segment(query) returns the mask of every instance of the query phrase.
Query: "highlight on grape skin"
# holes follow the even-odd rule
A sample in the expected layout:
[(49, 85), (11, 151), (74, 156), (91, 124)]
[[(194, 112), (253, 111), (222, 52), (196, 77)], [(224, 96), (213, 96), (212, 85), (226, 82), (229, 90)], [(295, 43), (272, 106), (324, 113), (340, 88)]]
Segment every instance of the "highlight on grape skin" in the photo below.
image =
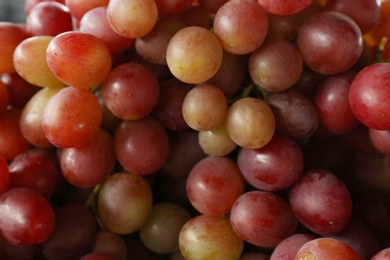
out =
[(390, 121), (389, 117), (390, 83), (390, 0), (89, 0), (4, 0), (0, 5), (0, 259), (33, 260), (80, 259), (231, 260), (320, 259), (383, 259), (389, 256), (390, 234)]

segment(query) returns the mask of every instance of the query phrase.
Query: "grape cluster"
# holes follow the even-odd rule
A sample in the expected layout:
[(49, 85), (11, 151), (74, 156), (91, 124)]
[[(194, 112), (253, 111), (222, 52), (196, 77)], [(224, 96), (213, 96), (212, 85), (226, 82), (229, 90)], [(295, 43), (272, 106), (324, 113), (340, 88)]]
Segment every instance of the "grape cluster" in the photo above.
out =
[(142, 259), (301, 260), (308, 259), (373, 260), (388, 259), (390, 255), (390, 65), (390, 0), (102, 0), (90, 1), (68, 0), (25, 0), (25, 23), (0, 21), (0, 259), (58, 259), (107, 260)]

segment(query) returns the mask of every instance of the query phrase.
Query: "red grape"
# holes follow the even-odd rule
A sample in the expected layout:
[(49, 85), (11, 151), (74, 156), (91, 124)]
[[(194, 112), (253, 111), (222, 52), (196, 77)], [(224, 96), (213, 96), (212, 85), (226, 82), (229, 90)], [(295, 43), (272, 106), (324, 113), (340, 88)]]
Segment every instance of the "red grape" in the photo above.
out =
[(236, 163), (228, 157), (206, 157), (198, 162), (192, 169), (187, 179), (187, 195), (192, 205), (201, 213), (205, 215), (222, 215), (229, 212), (233, 204), (244, 192), (244, 179)]
[(8, 164), (4, 156), (0, 154), (0, 195), (4, 193), (9, 189), (10, 181), (10, 175), (8, 167)]
[(345, 14), (352, 18), (357, 24), (361, 30), (363, 35), (369, 32), (379, 23), (381, 12), (381, 0), (362, 0), (358, 1), (350, 0), (328, 0), (325, 6), (325, 10), (334, 11), (340, 12)]
[(0, 44), (2, 47), (0, 50), (0, 57), (1, 61), (0, 66), (0, 74), (7, 73), (11, 73), (15, 71), (13, 63), (13, 53), (18, 44), (27, 38), (28, 38), (28, 34), (26, 32), (22, 27), (16, 24), (2, 21), (0, 24)]
[[(29, 12), (26, 18), (26, 31), (31, 35), (35, 36), (42, 35), (51, 36), (55, 36), (61, 33), (73, 30), (73, 23), (72, 16), (68, 8), (64, 5), (58, 2), (54, 1), (44, 1), (34, 5)], [(57, 22), (52, 22), (54, 18)]]
[(107, 19), (107, 6), (100, 6), (102, 7), (97, 7), (90, 10), (84, 14), (80, 21), (80, 31), (86, 33), (92, 34), (98, 38), (104, 43), (105, 43), (111, 53), (118, 53), (123, 51), (130, 47), (134, 43), (134, 39), (122, 36), (116, 33), (112, 28), (109, 23)]
[[(60, 163), (62, 172), (66, 180), (73, 185), (78, 187), (89, 188), (96, 186), (105, 180), (114, 168), (116, 161), (113, 137), (103, 130), (99, 130), (97, 134), (88, 142), (82, 146), (69, 148), (64, 148), (60, 157)], [(90, 165), (93, 160), (94, 164)]]
[(358, 120), (370, 128), (381, 130), (390, 130), (390, 118), (388, 112), (390, 109), (389, 103), (387, 101), (390, 96), (389, 80), (390, 64), (384, 63), (376, 63), (378, 64), (373, 64), (366, 67), (357, 74), (353, 81), (349, 91), (349, 100), (352, 111)]
[(0, 227), (2, 235), (10, 245), (25, 246), (38, 244), (47, 240), (51, 235), (54, 229), (55, 223), (55, 218), (53, 210), (51, 206), (47, 200), (36, 192), (27, 188), (13, 188), (0, 196)]
[(57, 187), (58, 179), (59, 175), (55, 166), (51, 160), (43, 153), (40, 152), (39, 148), (34, 148), (24, 153), (20, 154), (11, 161), (9, 165), (10, 181), (10, 188), (21, 187), (29, 188), (33, 190), (47, 199), (51, 197), (55, 191)]
[(6, 160), (11, 160), (20, 154), (26, 151), (30, 147), (30, 143), (24, 138), (19, 127), (19, 123), (21, 112), (19, 109), (10, 109), (12, 110), (7, 110), (0, 114), (0, 154), (2, 154)]
[(123, 121), (117, 128), (114, 138), (114, 142), (117, 159), (122, 166), (128, 171), (134, 173), (143, 175), (150, 174), (158, 170), (165, 162), (168, 156), (169, 148), (169, 142), (167, 134), (165, 130), (159, 122), (151, 116), (148, 116), (141, 119), (130, 121)]
[(318, 113), (320, 121), (323, 127), (330, 132), (336, 135), (344, 134), (350, 132), (359, 125), (359, 121), (356, 118), (351, 109), (349, 101), (349, 92), (351, 84), (356, 74), (354, 71), (349, 70), (342, 73), (325, 78), (320, 84), (317, 90), (315, 98), (315, 103)]
[(213, 22), (215, 35), (217, 36), (221, 43), (222, 47), (226, 52), (239, 55), (248, 54), (252, 52), (262, 44), (267, 34), (268, 28), (268, 18), (266, 12), (256, 0), (234, 0), (227, 2), (218, 9)]
[(302, 10), (303, 10), (312, 4), (313, 0), (288, 1), (288, 2), (281, 0), (258, 0), (259, 3), (264, 7), (266, 11), (273, 14), (286, 15), (294, 14)]
[(343, 260), (347, 259), (352, 260), (360, 260), (362, 259), (351, 247), (344, 243), (338, 240), (329, 238), (317, 238), (306, 243), (300, 248), (296, 256), (295, 260), (318, 259), (322, 259)]
[(362, 34), (359, 28), (351, 18), (344, 14), (337, 12), (322, 12), (306, 20), (300, 29), (297, 38), (297, 45), (302, 54), (305, 64), (315, 71), (324, 74), (336, 74), (351, 68), (356, 63), (362, 52), (363, 46)]
[(230, 218), (233, 228), (238, 235), (240, 237), (251, 244), (261, 247), (271, 248), (277, 246), (281, 241), (294, 233), (297, 227), (298, 222), (288, 203), (280, 196), (274, 193), (256, 190), (254, 191), (250, 191), (245, 193), (238, 198), (231, 209)]
[(98, 131), (102, 120), (102, 110), (96, 97), (89, 91), (85, 89), (80, 89), (72, 87), (66, 87), (55, 94), (48, 100), (43, 113), (42, 125), (45, 135), (52, 144), (58, 147), (64, 148), (67, 147), (76, 147), (84, 144), (91, 140)]
[(97, 224), (91, 212), (82, 205), (70, 203), (60, 207), (55, 210), (55, 227), (51, 236), (40, 245), (41, 251), (46, 259), (77, 259), (89, 251), (94, 237), (96, 233)]
[(299, 146), (289, 138), (276, 133), (268, 144), (260, 148), (256, 149), (240, 148), (237, 159), (237, 163), (246, 181), (254, 187), (261, 190), (274, 191), (285, 189), (293, 185), (299, 178), (303, 172), (304, 162), (304, 156)]
[(86, 89), (94, 87), (101, 83), (106, 77), (110, 71), (112, 62), (111, 55), (107, 47), (103, 41), (93, 35), (77, 31), (68, 31), (55, 36), (48, 45), (46, 55), (47, 62), (51, 70), (56, 77), (63, 82), (68, 85), (79, 88)]
[(352, 213), (352, 199), (349, 191), (342, 180), (338, 176), (331, 172), (323, 169), (312, 169), (306, 171), (302, 177), (293, 186), (290, 191), (290, 203), (293, 211), (301, 223), (307, 228), (315, 233), (327, 235), (334, 234), (345, 228), (350, 220)]
[(250, 54), (249, 67), (249, 72), (252, 79), (258, 88), (273, 92), (281, 91), (289, 88), (297, 82), (302, 72), (303, 64), (302, 56), (297, 48), (287, 40), (278, 38), (268, 38), (261, 46)]
[(155, 106), (159, 97), (159, 85), (156, 77), (150, 69), (138, 63), (132, 62), (119, 65), (112, 70), (104, 81), (101, 91), (104, 102), (107, 107), (115, 116), (125, 120), (133, 120), (142, 118), (149, 114)]

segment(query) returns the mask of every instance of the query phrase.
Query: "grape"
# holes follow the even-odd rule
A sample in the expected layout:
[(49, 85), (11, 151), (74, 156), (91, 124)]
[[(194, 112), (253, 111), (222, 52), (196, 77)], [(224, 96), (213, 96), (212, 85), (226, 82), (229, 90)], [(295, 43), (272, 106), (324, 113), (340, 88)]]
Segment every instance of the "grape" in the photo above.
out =
[[(359, 125), (359, 122), (354, 115), (349, 104), (349, 92), (351, 84), (356, 74), (354, 71), (349, 70), (339, 74), (325, 78), (318, 87), (315, 98), (315, 103), (318, 113), (320, 121), (323, 127), (330, 132), (336, 135), (344, 134), (350, 132)], [(333, 112), (337, 110), (337, 114)]]
[(80, 21), (85, 14), (86, 13), (91, 10), (97, 7), (101, 7), (101, 6), (105, 7), (109, 4), (109, 0), (101, 0), (89, 1), (69, 0), (63, 0), (65, 5), (69, 8), (69, 10), (73, 17)]
[(200, 7), (204, 9), (210, 13), (215, 14), (224, 4), (228, 2), (228, 0), (198, 0), (199, 4)]
[(337, 233), (347, 226), (352, 214), (352, 200), (349, 191), (341, 179), (331, 172), (323, 169), (312, 169), (304, 172), (303, 176), (292, 187), (289, 194), (289, 200), (293, 211), (301, 223), (310, 230), (318, 234), (329, 235)]
[(70, 86), (85, 89), (95, 87), (103, 81), (110, 71), (112, 62), (110, 53), (106, 45), (98, 38), (92, 35), (78, 31), (68, 31), (55, 36), (50, 42), (47, 48), (46, 58), (50, 69), (56, 77), (64, 83)]
[(226, 125), (223, 123), (219, 126), (211, 130), (199, 132), (198, 136), (199, 144), (202, 149), (204, 153), (210, 156), (223, 156), (227, 155), (233, 151), (237, 146), (237, 145), (230, 137), (226, 129)]
[(296, 17), (293, 15), (279, 15), (275, 14), (267, 13), (269, 25), (267, 36), (267, 37), (271, 37), (280, 38), (288, 40), (293, 40), (295, 39), (298, 32), (298, 26)]
[(223, 49), (229, 53), (241, 55), (251, 53), (262, 44), (267, 34), (268, 28), (268, 18), (266, 12), (256, 0), (242, 0), (244, 1), (232, 0), (234, 1), (229, 1), (220, 7), (217, 12), (214, 19), (214, 32), (220, 41)]
[(318, 113), (314, 104), (310, 99), (297, 89), (290, 88), (280, 92), (275, 92), (267, 94), (263, 101), (269, 105), (275, 118), (276, 125), (275, 130), (277, 133), (285, 135), (297, 142), (302, 143), (306, 142), (309, 138), (313, 136), (317, 130), (319, 125), (319, 120)]
[(314, 259), (326, 259), (343, 260), (347, 259), (354, 260), (358, 260), (362, 259), (351, 247), (344, 243), (338, 240), (329, 238), (317, 238), (306, 243), (300, 248), (296, 256), (295, 260)]
[(139, 38), (135, 39), (135, 48), (138, 54), (146, 60), (152, 63), (167, 65), (166, 56), (166, 52), (169, 42), (175, 33), (187, 26), (183, 21), (177, 18), (171, 17), (167, 17), (159, 19), (154, 27), (151, 32), (144, 36)]
[(41, 2), (52, 1), (53, 1), (63, 4), (65, 3), (65, 0), (25, 0), (24, 3), (24, 10), (26, 15), (28, 15), (31, 11), (32, 8), (36, 5)]
[(382, 260), (386, 259), (390, 257), (390, 248), (385, 248), (381, 250), (376, 253), (371, 259), (372, 260)]
[(88, 252), (96, 232), (97, 225), (93, 216), (89, 210), (83, 206), (78, 204), (67, 204), (56, 209), (55, 214), (55, 227), (51, 236), (40, 245), (41, 251), (45, 258), (49, 260), (54, 259), (78, 259), (87, 252)]
[(27, 81), (32, 84), (37, 86), (44, 87), (57, 88), (66, 86), (52, 73), (49, 67), (46, 60), (46, 50), (53, 38), (52, 36), (34, 36), (36, 37), (31, 37), (21, 42), (16, 48), (14, 52), (13, 62), (17, 73)]
[(273, 14), (286, 15), (294, 14), (302, 10), (303, 10), (312, 4), (313, 0), (291, 1), (286, 2), (282, 0), (258, 0), (259, 3), (263, 6), (266, 11)]
[(264, 146), (271, 140), (274, 133), (276, 124), (274, 115), (269, 105), (260, 99), (248, 97), (237, 100), (232, 104), (228, 110), (228, 114), (226, 120), (226, 128), (229, 135), (239, 146), (247, 148), (256, 149)]
[(19, 121), (21, 113), (20, 109), (10, 109), (12, 110), (7, 110), (0, 114), (0, 154), (3, 155), (6, 160), (11, 160), (20, 154), (26, 151), (30, 147), (30, 143), (24, 138), (19, 127)]
[(145, 224), (152, 208), (152, 192), (150, 186), (142, 176), (132, 173), (119, 172), (112, 175), (103, 182), (100, 189), (98, 197), (98, 210), (100, 219), (105, 227), (110, 231), (119, 234), (129, 234), (140, 230)]
[(216, 86), (221, 89), (227, 98), (231, 98), (236, 95), (240, 88), (243, 82), (246, 75), (246, 71), (248, 66), (248, 61), (247, 56), (243, 55), (236, 55), (225, 52), (223, 52), (223, 56), (222, 63), (215, 75), (204, 83), (210, 84)]
[(1, 113), (6, 110), (10, 102), (10, 95), (8, 90), (5, 84), (1, 81), (0, 82), (0, 113)]
[(194, 130), (203, 131), (210, 130), (215, 128), (222, 124), (225, 120), (227, 115), (228, 105), (227, 99), (222, 91), (217, 87), (213, 85), (205, 84), (194, 87), (188, 92), (183, 101), (182, 106), (182, 112), (184, 119), (189, 126)]
[(116, 155), (119, 162), (127, 171), (143, 175), (150, 174), (158, 170), (165, 162), (168, 156), (169, 148), (169, 142), (167, 134), (165, 130), (159, 122), (151, 116), (148, 116), (141, 119), (132, 121), (123, 121), (117, 128), (114, 138), (114, 143)]
[[(197, 162), (206, 157), (206, 155), (203, 151), (199, 144), (198, 139), (198, 132), (190, 129), (190, 130), (181, 131), (172, 133), (172, 132), (168, 135), (169, 139), (169, 152), (168, 157), (161, 169), (165, 174), (170, 176), (176, 179), (182, 179), (186, 180), (187, 177), (192, 168)], [(192, 149), (188, 149), (189, 146)]]
[(55, 166), (49, 158), (43, 153), (39, 152), (38, 148), (33, 148), (17, 156), (11, 161), (9, 165), (10, 183), (10, 188), (14, 188), (19, 187), (29, 188), (34, 191), (41, 195), (47, 199), (51, 197), (55, 191), (57, 187), (57, 181), (59, 174)]
[(125, 37), (132, 38), (138, 38), (144, 36), (150, 32), (156, 24), (158, 16), (158, 8), (156, 2), (153, 0), (129, 0), (125, 1), (119, 0), (109, 0), (107, 8), (107, 18), (109, 23), (115, 32)]
[(0, 74), (7, 73), (11, 73), (16, 71), (13, 64), (13, 53), (15, 49), (19, 44), (19, 43), (28, 38), (28, 35), (24, 29), (19, 25), (8, 22), (3, 22), (3, 20), (0, 24), (0, 44), (2, 47), (0, 51), (0, 58), (1, 62), (0, 67)]
[(362, 34), (359, 28), (351, 18), (344, 14), (337, 12), (327, 11), (329, 12), (322, 12), (310, 18), (303, 24), (298, 33), (297, 40), (297, 45), (302, 54), (305, 64), (315, 71), (324, 74), (336, 74), (351, 68), (356, 63), (362, 52), (363, 46)]
[[(61, 153), (60, 160), (61, 169), (65, 179), (74, 186), (86, 188), (94, 187), (105, 180), (114, 168), (116, 161), (114, 146), (114, 141), (112, 136), (103, 130), (99, 130), (98, 132), (90, 141), (83, 145), (78, 147), (64, 148)], [(96, 162), (91, 166), (91, 161)]]
[(93, 35), (98, 38), (104, 43), (105, 43), (110, 53), (119, 53), (123, 51), (132, 46), (134, 42), (133, 38), (124, 37), (116, 33), (112, 28), (109, 23), (107, 19), (107, 6), (99, 6), (101, 7), (96, 7), (90, 10), (84, 14), (80, 21), (80, 32), (87, 33)]
[(222, 216), (212, 216), (200, 215), (189, 220), (183, 227), (179, 236), (179, 243), (180, 249), (185, 259), (212, 259), (210, 258), (225, 260), (234, 259), (238, 259), (243, 250), (244, 243), (235, 233), (228, 219)]
[(30, 99), (21, 112), (19, 123), (19, 127), (23, 136), (28, 142), (37, 147), (46, 148), (53, 147), (53, 144), (47, 139), (43, 130), (42, 125), (43, 112), (48, 101), (52, 96), (58, 92), (62, 88), (44, 88), (39, 91)]
[(381, 7), (381, 0), (362, 0), (358, 1), (342, 0), (328, 0), (325, 6), (325, 10), (331, 11), (335, 11), (343, 13), (347, 15), (353, 19), (357, 24), (362, 32), (362, 34), (366, 34), (378, 24), (380, 19)]
[(369, 136), (370, 140), (377, 150), (378, 149), (381, 153), (388, 154), (390, 153), (390, 145), (389, 147), (390, 141), (389, 143), (390, 137), (390, 131), (386, 130), (382, 130), (372, 129), (373, 128), (369, 129)]
[(43, 88), (32, 85), (29, 83), (20, 76), (16, 71), (12, 73), (5, 73), (0, 76), (1, 82), (5, 84), (8, 90), (9, 94), (9, 99), (10, 97), (9, 103), (12, 107), (22, 109), (34, 94)]
[(182, 105), (186, 95), (194, 86), (180, 81), (175, 78), (170, 78), (160, 83), (160, 91), (159, 98), (151, 114), (167, 129), (175, 131), (180, 131), (189, 129), (189, 125), (185, 122), (182, 111)]
[(9, 188), (10, 182), (10, 175), (7, 161), (6, 160), (3, 155), (0, 154), (0, 195), (1, 195), (6, 192)]
[(191, 26), (179, 30), (171, 39), (167, 47), (166, 57), (168, 66), (173, 75), (180, 80), (187, 83), (200, 83), (209, 79), (215, 75), (221, 65), (223, 56), (222, 48), (216, 36), (211, 32), (201, 27), (195, 26)]
[(276, 247), (281, 241), (294, 233), (298, 225), (298, 221), (287, 202), (280, 196), (270, 192), (255, 190), (253, 191), (249, 191), (240, 196), (233, 205), (230, 214), (230, 220), (233, 228), (239, 237), (251, 244), (261, 247), (270, 248)]
[(229, 212), (233, 204), (244, 192), (244, 179), (236, 163), (227, 157), (206, 157), (198, 162), (191, 170), (187, 179), (187, 195), (192, 205), (201, 213), (205, 215), (222, 215)]
[(6, 241), (12, 245), (20, 246), (35, 245), (45, 241), (50, 237), (54, 229), (55, 223), (55, 218), (53, 210), (48, 201), (42, 196), (30, 189), (26, 188), (12, 188), (0, 196), (0, 227), (2, 234)]
[(246, 181), (254, 187), (261, 190), (275, 191), (287, 188), (294, 184), (302, 174), (304, 165), (304, 157), (302, 152), (298, 145), (289, 138), (276, 133), (268, 144), (258, 149), (240, 148), (237, 159), (237, 163)]
[(168, 254), (179, 250), (179, 235), (182, 227), (191, 217), (189, 213), (182, 207), (176, 204), (167, 202), (165, 203), (159, 203), (154, 205), (144, 226), (139, 230), (140, 238), (144, 245), (152, 251), (161, 254)]
[(124, 120), (132, 120), (139, 119), (148, 115), (154, 109), (159, 97), (159, 86), (156, 76), (146, 67), (140, 64), (134, 62), (130, 62), (119, 65), (112, 70), (104, 81), (101, 91), (104, 102), (108, 109), (117, 117)]
[(202, 27), (206, 29), (210, 29), (211, 20), (210, 13), (206, 10), (198, 5), (193, 5), (178, 16), (183, 21), (189, 26), (197, 26)]
[(81, 257), (80, 260), (115, 260), (115, 258), (109, 254), (105, 253), (90, 253)]
[(155, 0), (158, 9), (158, 13), (159, 17), (171, 16), (175, 16), (180, 14), (184, 12), (186, 10), (191, 7), (193, 1), (191, 0)]
[(293, 44), (286, 40), (275, 38), (268, 38), (261, 46), (250, 54), (249, 67), (249, 72), (254, 83), (261, 89), (272, 92), (281, 91), (289, 88), (297, 82), (302, 72), (303, 64), (302, 57), (298, 49)]
[(91, 247), (92, 252), (99, 253), (104, 253), (109, 254), (115, 258), (113, 259), (120, 260), (125, 260), (127, 255), (127, 250), (125, 241), (123, 237), (119, 235), (109, 231), (101, 231), (97, 232), (93, 240)]
[(72, 87), (67, 87), (62, 89), (55, 94), (48, 100), (43, 112), (42, 126), (46, 137), (55, 146), (63, 148), (68, 147), (76, 147), (84, 144), (91, 140), (98, 131), (102, 120), (102, 110), (99, 103), (94, 95), (86, 89), (80, 89)]
[(387, 99), (390, 94), (388, 86), (390, 66), (390, 64), (384, 63), (378, 63), (366, 67), (357, 74), (353, 81), (349, 91), (349, 101), (353, 113), (359, 121), (370, 128), (381, 130), (390, 130), (390, 120), (388, 114), (389, 109)]
[(376, 238), (368, 227), (362, 221), (355, 217), (352, 217), (351, 220), (345, 228), (339, 232), (333, 235), (327, 236), (327, 237), (336, 239), (348, 245), (356, 251), (360, 255), (362, 259), (370, 259), (376, 253), (380, 251), (380, 247)]
[(269, 260), (285, 259), (289, 259), (294, 260), (300, 248), (306, 243), (314, 239), (316, 239), (316, 237), (310, 234), (300, 233), (296, 233), (281, 241), (275, 248), (273, 251)]
[[(61, 33), (73, 30), (73, 23), (72, 16), (68, 8), (64, 5), (58, 2), (54, 1), (46, 1), (35, 4), (31, 9), (28, 14), (26, 18), (26, 30), (30, 35), (35, 36), (42, 35), (51, 36), (55, 36)], [(53, 23), (53, 19), (57, 19), (55, 23)]]

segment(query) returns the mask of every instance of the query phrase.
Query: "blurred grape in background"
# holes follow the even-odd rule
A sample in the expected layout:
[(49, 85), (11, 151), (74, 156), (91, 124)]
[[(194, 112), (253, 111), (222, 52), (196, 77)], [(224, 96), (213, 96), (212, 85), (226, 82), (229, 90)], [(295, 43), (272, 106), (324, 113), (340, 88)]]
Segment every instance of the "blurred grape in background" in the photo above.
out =
[(17, 23), (21, 23), (25, 21), (24, 4), (25, 0), (0, 0), (0, 21), (8, 21)]

